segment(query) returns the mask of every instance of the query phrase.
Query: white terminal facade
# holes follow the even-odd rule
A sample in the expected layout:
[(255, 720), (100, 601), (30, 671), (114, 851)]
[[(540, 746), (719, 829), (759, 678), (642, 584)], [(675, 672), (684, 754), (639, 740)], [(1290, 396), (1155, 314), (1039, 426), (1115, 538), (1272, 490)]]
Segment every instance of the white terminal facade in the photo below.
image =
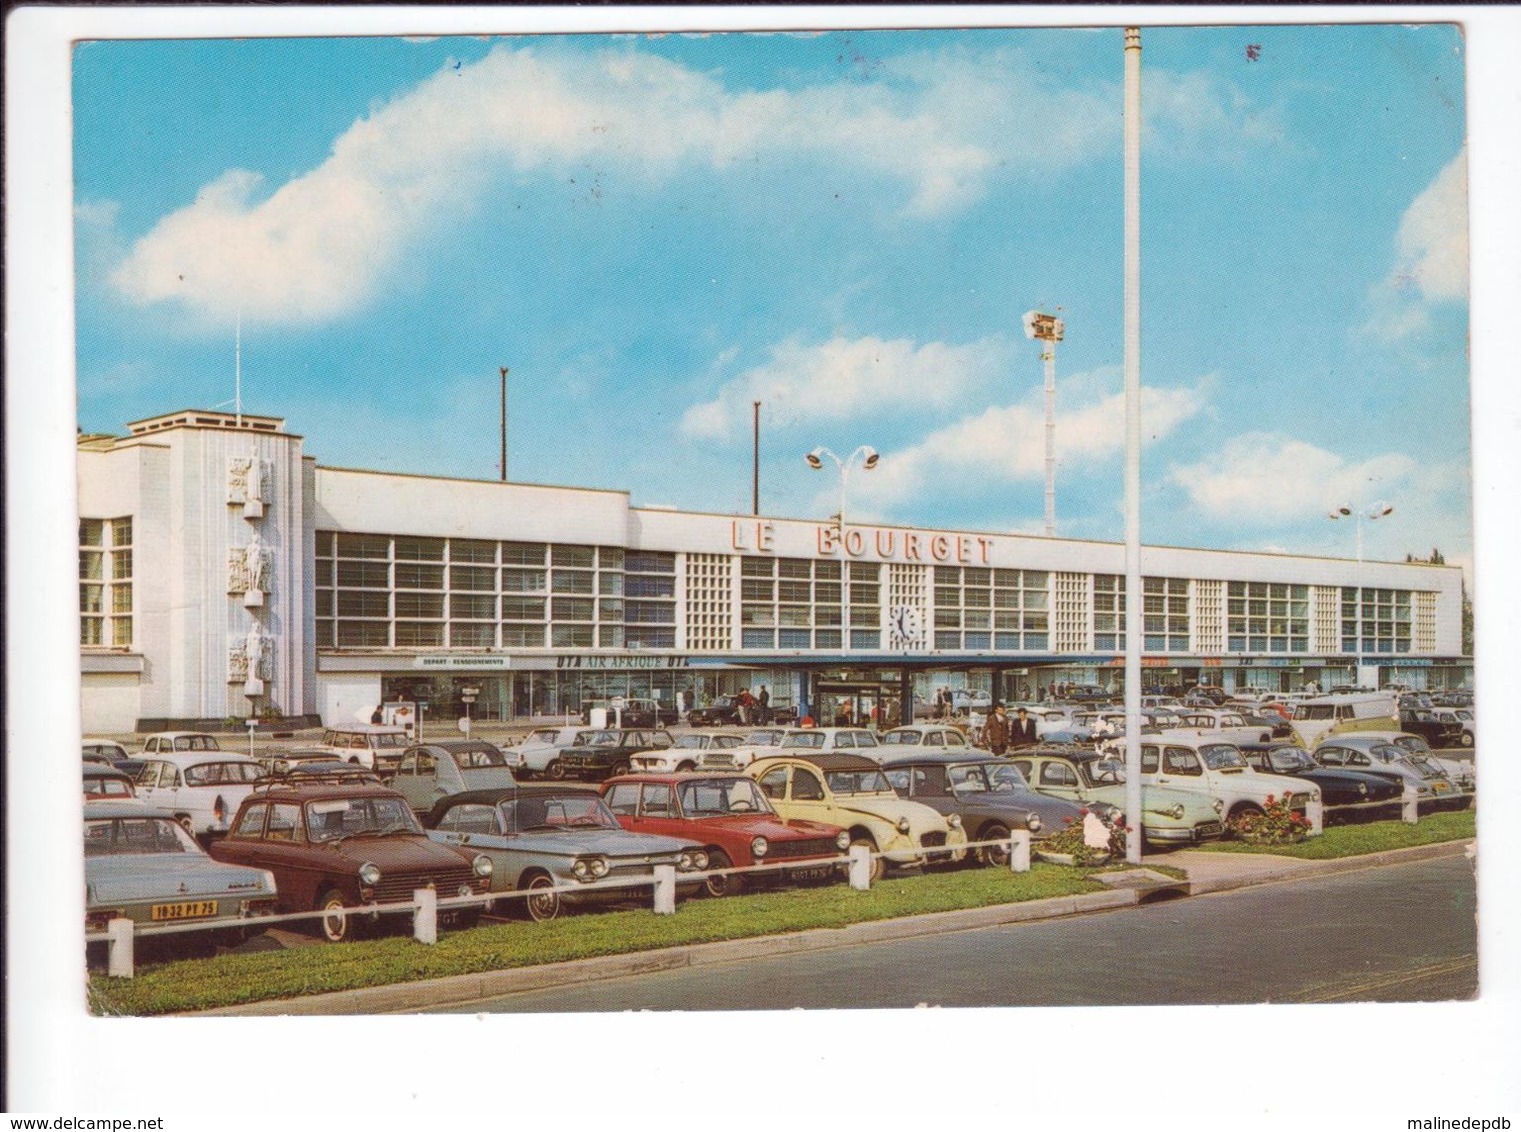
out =
[[(128, 436), (79, 438), (81, 672), (86, 734), (206, 724), (258, 715), (332, 724), (365, 719), (382, 700), (426, 703), (427, 720), (451, 720), (464, 713), (461, 688), (479, 689), (470, 711), (479, 720), (577, 712), (584, 701), (623, 695), (691, 705), (765, 684), (773, 707), (792, 706), (827, 723), (843, 704), (896, 721), (944, 687), (983, 689), (1010, 700), (1037, 696), (1054, 684), (1122, 685), (1126, 606), (1123, 544), (1002, 533), (850, 525), (841, 540), (833, 522), (635, 508), (626, 492), (399, 474), (321, 467), (279, 418), (190, 409), (130, 424)], [(1150, 546), (1142, 554), (1146, 686), (1179, 689), (1197, 683), (1281, 691), (1377, 681), (1432, 689), (1472, 686), (1472, 660), (1462, 655), (1462, 572), (1454, 567)]]

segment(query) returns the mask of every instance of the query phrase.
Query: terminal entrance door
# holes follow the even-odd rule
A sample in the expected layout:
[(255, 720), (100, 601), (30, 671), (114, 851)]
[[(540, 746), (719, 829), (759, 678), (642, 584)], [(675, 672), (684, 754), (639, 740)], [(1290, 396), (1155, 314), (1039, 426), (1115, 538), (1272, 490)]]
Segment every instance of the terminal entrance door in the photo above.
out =
[(813, 718), (819, 726), (857, 725), (874, 726), (883, 730), (896, 725), (902, 718), (901, 690), (898, 682), (866, 681), (848, 681), (816, 679), (809, 701), (813, 706)]

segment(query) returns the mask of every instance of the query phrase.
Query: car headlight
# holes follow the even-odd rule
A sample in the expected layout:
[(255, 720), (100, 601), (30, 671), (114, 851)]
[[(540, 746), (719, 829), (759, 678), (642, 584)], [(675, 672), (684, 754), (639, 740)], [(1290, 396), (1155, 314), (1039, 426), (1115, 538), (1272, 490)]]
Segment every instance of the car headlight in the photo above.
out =
[(1161, 812), (1166, 816), (1174, 820), (1180, 820), (1184, 814), (1184, 806), (1180, 803), (1175, 803), (1174, 805)]
[(1357, 791), (1359, 795), (1366, 796), (1368, 792), (1366, 783), (1358, 782), (1357, 785)]
[(590, 868), (592, 876), (598, 878), (604, 877), (609, 873), (610, 869), (609, 863), (605, 858), (597, 857), (590, 860)]
[(953, 814), (947, 816), (947, 824), (952, 829), (960, 829), (962, 826), (962, 820), (959, 814)]
[(751, 841), (750, 846), (753, 856), (760, 858), (764, 857), (768, 851), (769, 847), (767, 839), (763, 836), (756, 835)]
[(1037, 832), (1043, 827), (1043, 823), (1038, 813), (1032, 811), (1027, 814), (1026, 821), (1026, 827), (1029, 832), (1033, 833)]
[(591, 871), (590, 861), (583, 859), (576, 859), (572, 865), (572, 872), (575, 878), (583, 881), (589, 879)]
[(849, 849), (851, 842), (851, 838), (848, 831), (843, 830), (836, 836), (835, 843), (838, 849), (843, 852)]
[(484, 854), (480, 854), (473, 859), (472, 866), (473, 872), (478, 877), (489, 877), (492, 875), (494, 866), (492, 860)]
[(1224, 807), (1223, 800), (1219, 798), (1213, 798), (1213, 808), (1217, 815), (1223, 814)]
[(911, 824), (907, 817), (900, 817), (896, 827), (899, 832), (906, 835), (910, 832)]
[(380, 882), (382, 874), (378, 866), (367, 861), (359, 867), (358, 874), (361, 883), (369, 887), (374, 887)]

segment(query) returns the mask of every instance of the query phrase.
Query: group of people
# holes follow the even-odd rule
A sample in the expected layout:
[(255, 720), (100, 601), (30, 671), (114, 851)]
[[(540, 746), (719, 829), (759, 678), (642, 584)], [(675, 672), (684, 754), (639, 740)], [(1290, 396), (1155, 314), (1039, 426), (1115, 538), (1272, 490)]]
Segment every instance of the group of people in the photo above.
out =
[(983, 725), (982, 737), (984, 745), (995, 755), (1002, 755), (1010, 749), (1033, 745), (1039, 741), (1035, 721), (1029, 717), (1027, 710), (1023, 706), (1017, 709), (1016, 718), (1010, 719), (1004, 704), (999, 701), (994, 703), (992, 711)]
[(770, 694), (764, 683), (754, 695), (747, 689), (741, 690), (736, 697), (736, 701), (742, 725), (767, 725), (770, 721)]

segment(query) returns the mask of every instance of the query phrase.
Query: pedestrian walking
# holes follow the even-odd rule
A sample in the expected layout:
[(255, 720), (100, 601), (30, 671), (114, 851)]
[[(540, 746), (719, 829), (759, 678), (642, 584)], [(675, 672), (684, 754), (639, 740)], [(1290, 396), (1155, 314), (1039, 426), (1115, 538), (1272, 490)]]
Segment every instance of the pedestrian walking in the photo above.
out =
[(1004, 704), (1000, 701), (994, 704), (993, 711), (983, 726), (982, 732), (984, 743), (991, 753), (998, 756), (1002, 755), (1008, 750), (1010, 739), (1010, 721), (1007, 716)]
[(1015, 748), (1035, 745), (1038, 741), (1038, 736), (1035, 721), (1028, 716), (1027, 708), (1019, 707), (1016, 713), (1017, 718), (1013, 721), (1010, 736), (1010, 745)]
[(756, 698), (757, 710), (757, 723), (764, 726), (770, 723), (770, 712), (769, 708), (770, 698), (767, 685), (760, 685), (759, 693)]

